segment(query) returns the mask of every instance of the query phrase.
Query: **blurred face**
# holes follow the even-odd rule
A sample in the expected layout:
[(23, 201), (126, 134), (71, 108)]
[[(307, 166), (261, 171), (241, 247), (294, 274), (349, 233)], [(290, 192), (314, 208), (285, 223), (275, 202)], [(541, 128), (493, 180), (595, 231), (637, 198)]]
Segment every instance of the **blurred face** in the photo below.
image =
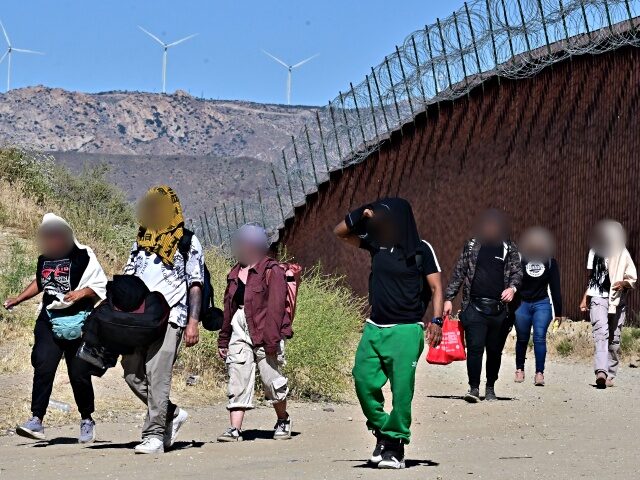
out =
[(601, 257), (607, 257), (620, 252), (625, 247), (626, 241), (626, 232), (620, 223), (610, 220), (602, 220), (594, 227), (591, 238), (590, 245), (593, 250)]
[(375, 213), (373, 218), (370, 221), (368, 228), (368, 232), (372, 237), (381, 246), (389, 248), (393, 247), (397, 241), (397, 230), (394, 221), (386, 211), (381, 211)]
[(524, 257), (529, 260), (535, 260), (545, 262), (554, 255), (555, 245), (553, 237), (549, 231), (541, 227), (532, 227), (525, 231), (520, 240), (520, 250)]
[(50, 227), (42, 229), (38, 232), (38, 243), (40, 251), (46, 257), (55, 259), (62, 258), (70, 252), (73, 246), (73, 236), (71, 231), (65, 227)]
[(259, 261), (265, 254), (262, 248), (259, 248), (249, 242), (238, 239), (234, 240), (233, 251), (237, 262), (244, 266), (253, 265)]
[(169, 199), (164, 196), (157, 194), (151, 194), (143, 198), (138, 205), (138, 219), (141, 226), (153, 230), (159, 230), (168, 226), (171, 222), (173, 217), (171, 204)]

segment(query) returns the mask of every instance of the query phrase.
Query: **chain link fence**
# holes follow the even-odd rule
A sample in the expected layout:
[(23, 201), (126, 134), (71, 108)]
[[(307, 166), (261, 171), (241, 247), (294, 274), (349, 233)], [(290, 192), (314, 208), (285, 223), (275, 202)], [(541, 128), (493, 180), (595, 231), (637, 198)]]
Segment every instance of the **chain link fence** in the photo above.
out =
[(272, 169), (269, 187), (264, 191), (258, 190), (253, 198), (234, 204), (222, 203), (212, 211), (201, 214), (193, 225), (206, 244), (227, 247), (236, 228), (249, 221), (258, 222), (266, 227), (272, 241), (277, 241), (279, 228), (294, 215), (294, 207), (304, 205), (307, 195), (317, 191), (320, 184), (328, 180), (330, 173), (363, 161), (394, 131), (434, 104), (462, 97), (488, 78), (497, 77), (516, 79), (534, 76), (543, 68), (576, 55), (603, 53), (627, 45), (640, 46), (640, 0), (475, 0), (466, 3), (451, 15), (413, 33), (356, 85), (352, 84), (317, 112), (314, 119), (305, 125), (282, 150), (269, 153)]

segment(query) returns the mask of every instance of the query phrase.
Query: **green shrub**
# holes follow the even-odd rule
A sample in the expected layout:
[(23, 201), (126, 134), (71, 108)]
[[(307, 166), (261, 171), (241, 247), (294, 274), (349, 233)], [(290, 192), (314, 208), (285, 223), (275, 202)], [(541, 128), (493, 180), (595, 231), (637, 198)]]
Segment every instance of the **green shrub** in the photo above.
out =
[(559, 355), (563, 357), (568, 357), (573, 352), (574, 348), (574, 347), (570, 339), (566, 338), (563, 338), (556, 346), (556, 350)]
[(620, 343), (621, 351), (623, 355), (632, 355), (640, 353), (640, 328), (630, 327), (626, 327), (622, 329)]
[[(7, 253), (0, 264), (0, 301), (17, 295), (25, 288), (29, 281), (33, 278), (35, 270), (35, 259), (30, 258), (23, 244), (17, 241), (13, 241), (9, 246)], [(0, 309), (0, 320), (12, 319), (15, 316), (7, 314), (4, 309)]]

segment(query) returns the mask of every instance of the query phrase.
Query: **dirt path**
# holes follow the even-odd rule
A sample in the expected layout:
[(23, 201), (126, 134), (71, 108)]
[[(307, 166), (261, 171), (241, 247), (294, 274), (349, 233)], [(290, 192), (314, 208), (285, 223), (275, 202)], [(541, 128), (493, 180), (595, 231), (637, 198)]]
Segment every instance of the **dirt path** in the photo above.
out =
[(398, 478), (415, 479), (627, 479), (638, 478), (637, 442), (640, 423), (637, 400), (640, 395), (640, 370), (624, 367), (617, 388), (599, 391), (589, 384), (593, 375), (586, 364), (553, 363), (548, 366), (548, 387), (536, 388), (528, 382), (518, 385), (511, 382), (512, 358), (506, 357), (498, 392), (504, 400), (491, 404), (466, 405), (458, 396), (464, 391), (464, 364), (438, 368), (421, 363), (414, 412), (413, 443), (407, 448), (408, 468), (401, 472), (382, 472), (365, 468), (373, 437), (365, 431), (361, 414), (357, 405), (295, 404), (290, 408), (297, 434), (291, 441), (277, 442), (267, 439), (274, 420), (271, 409), (259, 408), (247, 417), (247, 436), (254, 440), (236, 444), (215, 444), (215, 438), (228, 424), (223, 404), (192, 410), (190, 421), (184, 426), (177, 449), (160, 456), (135, 456), (131, 449), (138, 437), (139, 421), (134, 419), (99, 425), (99, 443), (81, 449), (75, 442), (76, 424), (47, 430), (49, 442), (32, 443), (14, 435), (0, 438), (0, 479), (36, 478), (42, 480), (61, 478), (158, 479), (163, 478), (336, 479)]

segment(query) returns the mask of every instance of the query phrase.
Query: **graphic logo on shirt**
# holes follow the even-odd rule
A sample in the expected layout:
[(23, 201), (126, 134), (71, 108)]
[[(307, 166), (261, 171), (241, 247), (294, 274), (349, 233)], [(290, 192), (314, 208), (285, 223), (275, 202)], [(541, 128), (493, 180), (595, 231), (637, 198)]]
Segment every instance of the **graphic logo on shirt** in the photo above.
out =
[(528, 275), (532, 277), (537, 278), (543, 275), (546, 269), (544, 263), (538, 262), (529, 262), (526, 266), (526, 271)]
[(52, 295), (59, 293), (66, 294), (71, 290), (70, 283), (71, 260), (67, 259), (62, 260), (48, 261), (44, 261), (40, 274), (40, 278), (42, 287), (45, 292)]

